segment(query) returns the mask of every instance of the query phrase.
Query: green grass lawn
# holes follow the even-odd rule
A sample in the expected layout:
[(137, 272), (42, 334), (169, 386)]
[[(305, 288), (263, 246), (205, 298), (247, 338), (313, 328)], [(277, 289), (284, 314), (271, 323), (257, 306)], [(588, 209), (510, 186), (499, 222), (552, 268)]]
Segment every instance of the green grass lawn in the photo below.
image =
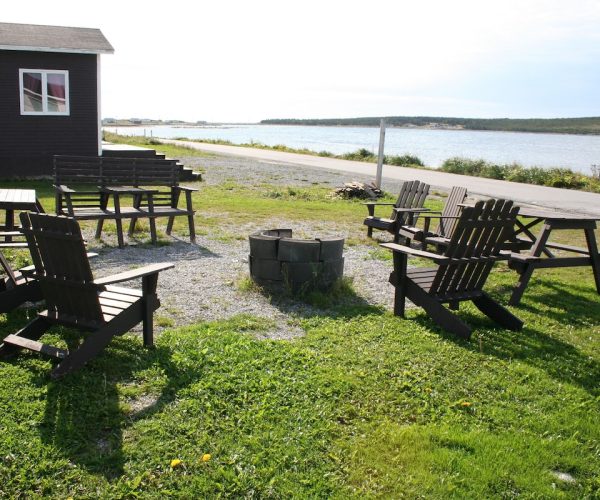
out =
[[(164, 331), (153, 350), (144, 349), (139, 337), (129, 334), (114, 340), (105, 352), (80, 371), (57, 382), (48, 377), (53, 362), (29, 353), (0, 360), (0, 498), (205, 498), (209, 497), (342, 498), (597, 498), (600, 494), (600, 303), (589, 271), (576, 268), (536, 272), (520, 306), (510, 309), (525, 321), (524, 331), (515, 333), (497, 327), (470, 306), (461, 306), (461, 316), (475, 328), (471, 341), (459, 340), (437, 329), (421, 310), (410, 310), (405, 321), (377, 307), (334, 301), (318, 315), (294, 318), (306, 332), (304, 337), (288, 341), (257, 340), (257, 334), (270, 328), (268, 320), (247, 316)], [(233, 185), (206, 187), (201, 184), (195, 198), (198, 228), (209, 235), (233, 230), (240, 221), (266, 221), (271, 219), (340, 221), (355, 226), (354, 243), (366, 242), (360, 222), (366, 211), (360, 203), (329, 199), (324, 189), (289, 190), (272, 186), (245, 187)], [(500, 265), (486, 288), (505, 304), (517, 274)], [(33, 313), (21, 310), (0, 316), (0, 332), (10, 334), (22, 326)], [(45, 207), (52, 210), (52, 194), (46, 181), (31, 183), (6, 183), (6, 187), (35, 186)], [(183, 221), (175, 227), (182, 235), (187, 230)], [(374, 245), (373, 258), (386, 258)], [(13, 252), (12, 259), (24, 259), (23, 255)]]

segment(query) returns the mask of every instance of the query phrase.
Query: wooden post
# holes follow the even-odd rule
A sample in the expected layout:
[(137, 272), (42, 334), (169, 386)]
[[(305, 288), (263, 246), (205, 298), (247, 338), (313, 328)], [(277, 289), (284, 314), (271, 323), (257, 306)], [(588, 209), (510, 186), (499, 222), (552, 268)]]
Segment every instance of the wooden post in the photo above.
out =
[(385, 125), (385, 119), (382, 118), (380, 122), (380, 135), (379, 144), (378, 159), (375, 185), (379, 190), (381, 187), (381, 183), (384, 154), (385, 132), (386, 123)]

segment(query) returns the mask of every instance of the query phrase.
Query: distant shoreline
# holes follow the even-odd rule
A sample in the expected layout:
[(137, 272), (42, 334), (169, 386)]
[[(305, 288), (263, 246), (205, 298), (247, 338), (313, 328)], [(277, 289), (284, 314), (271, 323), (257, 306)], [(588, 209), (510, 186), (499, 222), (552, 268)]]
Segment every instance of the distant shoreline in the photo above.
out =
[[(243, 123), (212, 123), (203, 125), (191, 124), (184, 124), (150, 123), (139, 124), (123, 123), (116, 124), (110, 123), (107, 124), (103, 123), (101, 127), (112, 128), (148, 128), (161, 126), (184, 129), (216, 129), (231, 128), (241, 126), (290, 126), (311, 127), (320, 126), (332, 128), (369, 128), (378, 129), (380, 125), (318, 125), (296, 124), (285, 124)], [(565, 132), (555, 131), (512, 130), (472, 129), (468, 129), (464, 127), (438, 126), (409, 126), (391, 125), (387, 124), (386, 129), (425, 130), (456, 131), (481, 132), (529, 133), (534, 134), (574, 135), (591, 136), (600, 135), (600, 132), (596, 133)]]
[(487, 119), (416, 116), (417, 117), (395, 116), (387, 117), (374, 117), (339, 119), (278, 119), (262, 120), (259, 124), (270, 125), (297, 125), (320, 126), (346, 126), (379, 127), (381, 119), (385, 120), (387, 127), (421, 129), (499, 131), (541, 133), (552, 133), (586, 135), (600, 135), (600, 117), (561, 118), (543, 119), (534, 118), (520, 119), (497, 118)]
[[(532, 133), (582, 135), (600, 135), (600, 117), (540, 119), (481, 119), (459, 118), (429, 117), (384, 117), (388, 128), (424, 130), (457, 130)], [(221, 128), (225, 126), (263, 125), (290, 126), (356, 127), (373, 128), (379, 128), (381, 118), (354, 118), (350, 119), (279, 119), (263, 120), (257, 123), (242, 122), (238, 123), (227, 122), (223, 123), (214, 123), (201, 121), (193, 122), (188, 122), (176, 120), (103, 119), (102, 125), (108, 127), (145, 127), (164, 126), (186, 128)]]

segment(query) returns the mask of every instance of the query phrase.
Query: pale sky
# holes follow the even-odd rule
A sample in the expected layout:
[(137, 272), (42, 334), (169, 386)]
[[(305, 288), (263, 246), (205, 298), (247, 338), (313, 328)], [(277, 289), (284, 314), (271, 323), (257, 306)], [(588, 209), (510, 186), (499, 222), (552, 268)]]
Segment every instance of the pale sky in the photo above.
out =
[(160, 1), (104, 0), (100, 2), (30, 0), (25, 3), (3, 1), (0, 20), (6, 22), (100, 28), (115, 49), (114, 55), (102, 55), (102, 117), (254, 122), (268, 118), (321, 118), (411, 115), (481, 117), (545, 117), (600, 116), (600, 0), (389, 0), (318, 0), (284, 1), (258, 0)]

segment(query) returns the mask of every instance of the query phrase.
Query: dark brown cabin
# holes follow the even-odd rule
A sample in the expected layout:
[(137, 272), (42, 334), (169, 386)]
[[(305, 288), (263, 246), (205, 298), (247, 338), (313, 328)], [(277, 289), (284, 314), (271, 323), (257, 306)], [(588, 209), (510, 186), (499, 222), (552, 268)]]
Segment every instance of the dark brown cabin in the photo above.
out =
[(52, 175), (52, 155), (74, 155), (97, 156), (101, 154), (100, 74), (100, 55), (115, 52), (99, 29), (0, 23), (0, 178)]

